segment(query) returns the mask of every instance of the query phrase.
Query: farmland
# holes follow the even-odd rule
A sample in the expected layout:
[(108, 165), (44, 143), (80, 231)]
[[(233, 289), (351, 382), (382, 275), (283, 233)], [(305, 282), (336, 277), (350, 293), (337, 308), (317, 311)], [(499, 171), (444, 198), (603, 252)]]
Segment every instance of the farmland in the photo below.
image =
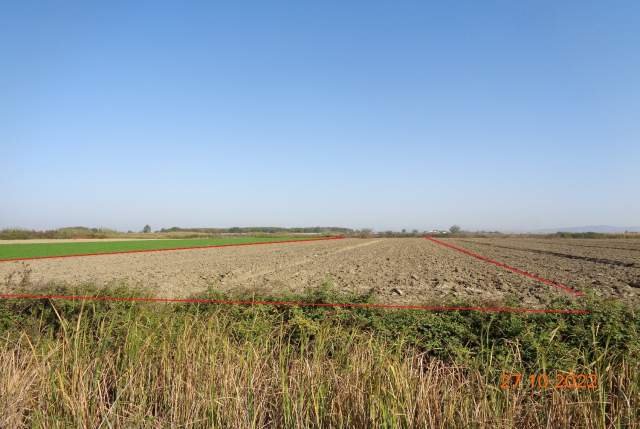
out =
[[(153, 253), (138, 253), (0, 263), (0, 275), (5, 278), (13, 274), (14, 281), (4, 284), (5, 289), (16, 290), (18, 277), (27, 267), (32, 283), (42, 285), (50, 282), (74, 285), (89, 283), (102, 286), (118, 283), (143, 286), (156, 296), (170, 298), (184, 298), (211, 290), (223, 293), (254, 293), (275, 295), (310, 291), (325, 283), (329, 283), (340, 291), (358, 294), (368, 293), (376, 302), (406, 304), (424, 303), (435, 304), (459, 300), (479, 302), (487, 305), (511, 302), (521, 305), (542, 308), (557, 300), (574, 298), (563, 290), (487, 263), (421, 238), (371, 238), (272, 244), (265, 246), (250, 246), (198, 249)], [(640, 302), (640, 240), (586, 240), (515, 238), (456, 238), (445, 241), (597, 297), (620, 299), (630, 302)], [(73, 252), (81, 246), (87, 250), (181, 247), (186, 242), (202, 245), (213, 243), (219, 244), (244, 243), (253, 238), (230, 238), (221, 240), (155, 240), (133, 242), (77, 243), (29, 245), (28, 250), (42, 246), (40, 252), (48, 251), (48, 246)], [(22, 245), (12, 245), (10, 252), (17, 247)]]
[(191, 239), (109, 240), (48, 240), (36, 243), (22, 242), (16, 244), (10, 241), (0, 242), (0, 260), (6, 260), (26, 258), (44, 258), (76, 255), (120, 253), (192, 248), (201, 248), (287, 241), (308, 240), (314, 239), (314, 237), (302, 236), (232, 236), (226, 237)]
[[(441, 241), (584, 293), (580, 296), (423, 238), (380, 238), (376, 237), (178, 250), (0, 262), (0, 294), (92, 295), (98, 300), (12, 299), (0, 301), (0, 427), (99, 427), (411, 427), (564, 427), (569, 420), (577, 427), (639, 427), (640, 393), (640, 335), (639, 240), (450, 237)], [(349, 308), (130, 302), (149, 297), (213, 300), (292, 301), (311, 304), (350, 303), (421, 304), (539, 309), (581, 309), (582, 314), (524, 314), (499, 312), (388, 310), (364, 307)], [(590, 388), (560, 388), (555, 381), (567, 374), (589, 374), (598, 381)], [(554, 381), (550, 386), (504, 385), (504, 374), (544, 376)]]

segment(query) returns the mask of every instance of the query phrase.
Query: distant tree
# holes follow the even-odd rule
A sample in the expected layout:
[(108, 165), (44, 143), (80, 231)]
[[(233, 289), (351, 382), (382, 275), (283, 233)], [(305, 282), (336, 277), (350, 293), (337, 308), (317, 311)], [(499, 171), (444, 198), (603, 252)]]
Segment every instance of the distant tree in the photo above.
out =
[(402, 229), (401, 233), (402, 231), (402, 234), (406, 234), (406, 229)]
[(359, 236), (364, 238), (371, 237), (373, 233), (373, 230), (368, 228), (364, 228), (357, 232)]
[(145, 225), (142, 231), (144, 233), (150, 233), (151, 231), (151, 227), (149, 225)]
[(457, 225), (454, 225), (449, 228), (450, 233), (453, 234), (459, 233), (461, 231), (461, 227)]
[(412, 232), (413, 235), (418, 235), (419, 233), (420, 232), (416, 229), (413, 229)]

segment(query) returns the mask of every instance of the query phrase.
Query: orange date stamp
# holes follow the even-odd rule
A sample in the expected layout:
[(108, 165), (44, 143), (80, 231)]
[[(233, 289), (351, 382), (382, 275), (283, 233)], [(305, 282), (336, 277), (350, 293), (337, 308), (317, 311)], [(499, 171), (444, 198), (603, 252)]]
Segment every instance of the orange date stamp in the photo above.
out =
[(597, 389), (598, 383), (598, 378), (597, 374), (587, 374), (579, 373), (577, 374), (569, 372), (570, 373), (557, 373), (551, 377), (547, 373), (538, 374), (506, 373), (502, 373), (500, 379), (500, 388), (504, 390), (521, 388), (538, 389), (589, 389), (593, 390)]

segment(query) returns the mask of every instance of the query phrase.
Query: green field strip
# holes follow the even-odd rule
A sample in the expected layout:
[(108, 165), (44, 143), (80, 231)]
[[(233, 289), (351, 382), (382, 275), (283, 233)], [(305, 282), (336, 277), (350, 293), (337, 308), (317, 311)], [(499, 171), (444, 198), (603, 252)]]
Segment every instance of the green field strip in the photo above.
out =
[(89, 254), (105, 254), (123, 252), (143, 251), (166, 250), (197, 247), (276, 242), (320, 239), (321, 237), (282, 236), (278, 237), (231, 237), (196, 239), (161, 239), (118, 241), (106, 241), (47, 243), (28, 243), (0, 244), (0, 260), (6, 260), (26, 258), (40, 258)]

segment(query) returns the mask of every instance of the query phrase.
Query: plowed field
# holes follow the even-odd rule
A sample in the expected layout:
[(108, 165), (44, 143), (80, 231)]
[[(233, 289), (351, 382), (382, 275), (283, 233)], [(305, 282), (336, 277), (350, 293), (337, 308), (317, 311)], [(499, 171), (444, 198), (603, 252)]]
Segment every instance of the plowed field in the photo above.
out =
[[(298, 292), (330, 282), (336, 289), (359, 293), (372, 292), (378, 303), (443, 303), (459, 299), (480, 304), (512, 302), (525, 306), (543, 307), (556, 297), (576, 298), (562, 290), (499, 267), (421, 238), (376, 238), (276, 244), (256, 246), (93, 256), (0, 263), (1, 288), (4, 293), (24, 292), (19, 282), (27, 272), (33, 285), (53, 283), (106, 285), (121, 282), (151, 290), (157, 297), (182, 298), (213, 288), (225, 292), (250, 292), (276, 294), (283, 292)], [(457, 238), (444, 241), (536, 275), (561, 283), (569, 287), (601, 296), (640, 302), (640, 240), (497, 238), (493, 239)]]

